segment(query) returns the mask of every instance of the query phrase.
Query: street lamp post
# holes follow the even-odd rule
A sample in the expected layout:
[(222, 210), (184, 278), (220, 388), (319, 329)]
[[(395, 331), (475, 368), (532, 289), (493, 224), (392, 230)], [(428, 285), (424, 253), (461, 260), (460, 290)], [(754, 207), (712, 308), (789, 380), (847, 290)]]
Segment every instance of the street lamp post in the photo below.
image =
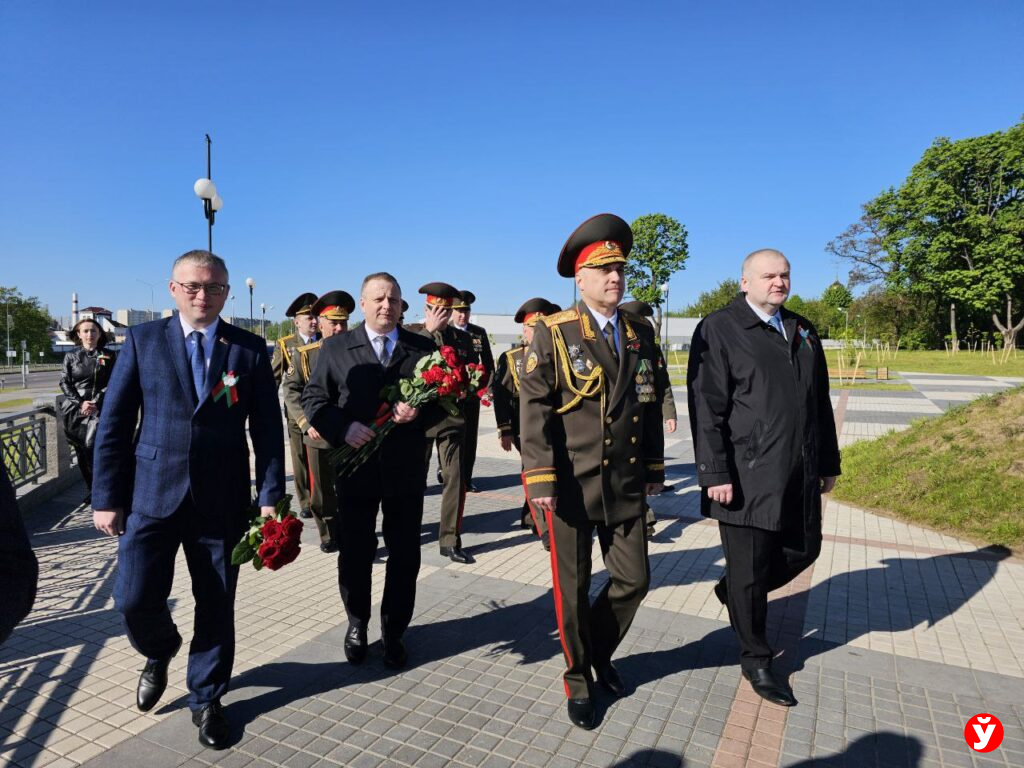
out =
[(261, 314), (261, 335), (265, 340), (265, 322), (266, 306), (265, 302), (260, 304)]
[(212, 181), (211, 166), (211, 139), (207, 133), (205, 137), (207, 146), (207, 177), (198, 179), (194, 184), (194, 193), (203, 200), (204, 215), (208, 223), (208, 249), (212, 254), (212, 230), (215, 220), (215, 214), (223, 207), (223, 201), (217, 192), (216, 187)]
[(663, 313), (664, 323), (664, 335), (663, 350), (667, 350), (669, 345), (668, 324), (668, 308), (669, 282), (666, 280), (660, 287), (663, 298), (663, 303), (664, 309)]
[(231, 293), (230, 298), (232, 305), (231, 324), (235, 324), (235, 316), (236, 312), (235, 311), (236, 306), (235, 303), (235, 295)]
[(151, 321), (154, 319), (154, 312), (153, 308), (154, 304), (154, 284), (144, 280), (136, 278), (136, 282), (137, 281), (149, 287), (151, 296), (150, 301), (148, 317), (147, 319)]
[(250, 322), (249, 329), (251, 331), (253, 327), (253, 293), (255, 285), (255, 280), (251, 277), (247, 277), (245, 282), (249, 290), (250, 306), (250, 311), (249, 318)]

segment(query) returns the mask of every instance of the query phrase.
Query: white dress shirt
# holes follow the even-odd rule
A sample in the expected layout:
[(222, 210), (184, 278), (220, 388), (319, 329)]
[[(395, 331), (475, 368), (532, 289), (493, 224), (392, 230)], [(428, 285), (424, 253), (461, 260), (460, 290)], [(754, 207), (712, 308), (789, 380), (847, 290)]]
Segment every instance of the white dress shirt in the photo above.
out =
[[(774, 328), (773, 318), (775, 315), (770, 315), (762, 311), (761, 309), (750, 302), (749, 297), (745, 298), (750, 307), (763, 322), (773, 327)], [(785, 330), (784, 325), (781, 321), (781, 317), (779, 317), (779, 324), (778, 328), (783, 338), (788, 340)], [(776, 315), (778, 314), (777, 310)]]
[(616, 355), (620, 352), (619, 334), (617, 326), (618, 310), (609, 318), (602, 315), (589, 306), (585, 304), (592, 315), (597, 325), (599, 331), (603, 336), (605, 326), (610, 323), (612, 328), (612, 335), (614, 340)]
[(203, 347), (206, 369), (209, 370), (213, 350), (216, 337), (216, 332), (219, 322), (219, 317), (215, 319), (211, 325), (204, 329), (199, 329), (191, 327), (184, 319), (179, 312), (178, 316), (185, 338), (186, 347), (190, 360), (195, 350), (195, 342), (190, 335), (197, 330), (202, 336)]

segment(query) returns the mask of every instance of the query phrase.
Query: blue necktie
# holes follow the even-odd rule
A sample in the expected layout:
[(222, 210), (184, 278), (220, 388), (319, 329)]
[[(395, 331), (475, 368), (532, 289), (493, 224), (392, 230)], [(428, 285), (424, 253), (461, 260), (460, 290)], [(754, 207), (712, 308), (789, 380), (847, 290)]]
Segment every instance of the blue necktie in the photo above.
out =
[(203, 398), (205, 386), (206, 371), (205, 352), (203, 344), (203, 334), (199, 331), (193, 331), (190, 335), (195, 344), (191, 357), (191, 367), (194, 387), (198, 404)]

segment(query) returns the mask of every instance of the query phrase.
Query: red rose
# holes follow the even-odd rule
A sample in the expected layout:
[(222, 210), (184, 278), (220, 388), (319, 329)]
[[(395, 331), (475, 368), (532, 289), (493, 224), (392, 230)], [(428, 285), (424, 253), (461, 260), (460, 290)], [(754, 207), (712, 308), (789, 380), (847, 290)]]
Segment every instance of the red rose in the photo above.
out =
[(449, 346), (441, 346), (440, 352), (447, 365), (454, 368), (460, 364), (460, 359), (453, 347)]
[(274, 518), (268, 518), (264, 523), (261, 529), (261, 534), (264, 540), (264, 541), (275, 540), (280, 534), (281, 524)]
[(422, 378), (425, 383), (432, 386), (439, 384), (443, 381), (445, 374), (444, 370), (439, 366), (435, 366), (422, 373)]
[(275, 570), (278, 566), (278, 559), (280, 556), (280, 548), (276, 542), (265, 540), (260, 546), (257, 553), (263, 563), (263, 565), (271, 570)]
[(300, 536), (304, 526), (303, 522), (297, 517), (289, 515), (281, 522), (281, 527), (285, 536), (290, 539), (298, 538)]

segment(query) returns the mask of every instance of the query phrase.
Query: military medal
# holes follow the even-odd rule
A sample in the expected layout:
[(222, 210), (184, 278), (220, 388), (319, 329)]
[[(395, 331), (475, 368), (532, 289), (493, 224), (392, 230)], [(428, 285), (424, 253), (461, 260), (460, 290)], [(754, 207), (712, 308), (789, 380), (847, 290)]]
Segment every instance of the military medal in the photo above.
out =
[(528, 374), (535, 370), (538, 364), (538, 359), (536, 353), (531, 352), (528, 357), (526, 363), (526, 373)]

